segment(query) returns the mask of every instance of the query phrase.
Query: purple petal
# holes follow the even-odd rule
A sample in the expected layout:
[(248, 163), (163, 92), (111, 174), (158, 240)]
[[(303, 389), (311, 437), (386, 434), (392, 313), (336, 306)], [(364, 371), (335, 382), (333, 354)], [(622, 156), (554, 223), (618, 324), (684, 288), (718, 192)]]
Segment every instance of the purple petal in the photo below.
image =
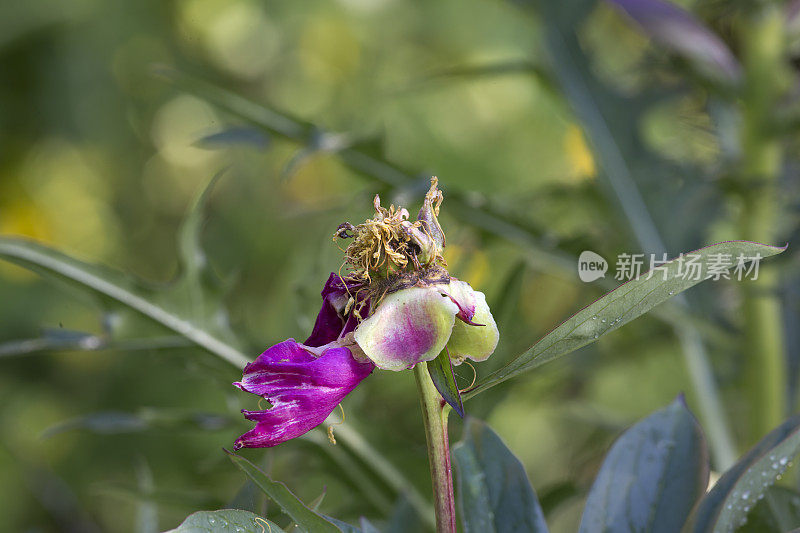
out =
[(323, 303), (310, 336), (305, 342), (306, 346), (319, 347), (337, 339), (342, 333), (345, 323), (343, 313), (351, 293), (355, 294), (356, 285), (349, 286), (337, 273), (331, 273), (321, 293), (323, 299)]
[(359, 363), (353, 358), (349, 349), (343, 347), (326, 349), (320, 357), (316, 357), (303, 345), (291, 339), (271, 347), (245, 367), (242, 381), (233, 384), (243, 390), (266, 398), (272, 405), (271, 409), (256, 411), (242, 411), (247, 419), (256, 422), (255, 428), (241, 436), (234, 445), (234, 449), (245, 447), (270, 447), (302, 435), (322, 423), (348, 393), (373, 371), (374, 365), (370, 363)]
[(362, 322), (355, 330), (354, 338), (367, 357), (381, 369), (397, 371), (407, 369), (422, 361), (430, 361), (439, 355), (450, 337), (458, 308), (450, 299), (432, 287), (412, 287), (397, 291), (386, 296), (371, 316)]
[(677, 6), (663, 0), (608, 0), (624, 11), (655, 41), (696, 62), (710, 74), (732, 81), (738, 80), (740, 76), (740, 66), (733, 54), (723, 41), (712, 31), (696, 19), (688, 12)]

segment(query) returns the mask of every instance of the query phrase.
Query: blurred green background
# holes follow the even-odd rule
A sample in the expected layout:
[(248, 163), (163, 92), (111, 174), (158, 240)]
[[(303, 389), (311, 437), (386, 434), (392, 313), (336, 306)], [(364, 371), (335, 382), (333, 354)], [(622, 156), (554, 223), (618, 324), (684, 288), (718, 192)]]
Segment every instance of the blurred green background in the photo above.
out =
[[(0, 3), (0, 234), (30, 237), (87, 261), (105, 264), (161, 288), (181, 273), (177, 232), (191, 204), (216, 173), (225, 170), (206, 204), (201, 244), (220, 283), (232, 327), (251, 357), (286, 337), (306, 338), (319, 306), (319, 289), (342, 257), (331, 237), (338, 223), (370, 217), (372, 195), (416, 209), (433, 173), (446, 189), (442, 218), (451, 273), (486, 293), (501, 329), (501, 344), (480, 375), (522, 351), (562, 320), (614, 286), (614, 279), (582, 284), (575, 270), (577, 254), (588, 248), (613, 261), (618, 253), (687, 251), (711, 242), (748, 237), (748, 200), (755, 190), (739, 174), (749, 154), (739, 132), (747, 120), (748, 92), (734, 94), (657, 46), (611, 5), (587, 1), (537, 7), (485, 0), (406, 2), (394, 0), (283, 1), (219, 0), (153, 1), (46, 0)], [(219, 359), (80, 292), (0, 261), (0, 514), (5, 531), (127, 531), (172, 528), (194, 510), (220, 508), (252, 498), (242, 476), (221, 451), (249, 427), (237, 411), (255, 407), (254, 398), (229, 385), (242, 374)], [(575, 531), (586, 492), (611, 441), (625, 427), (685, 391), (695, 413), (698, 400), (673, 323), (696, 321), (740, 449), (759, 436), (747, 392), (755, 378), (741, 341), (745, 295), (735, 281), (695, 287), (689, 294), (690, 313), (673, 304), (659, 316), (649, 315), (577, 353), (501, 386), (467, 404), (467, 412), (487, 420), (524, 464), (554, 531)], [(412, 374), (377, 372), (344, 401), (348, 421), (424, 494), (430, 494), (424, 437)], [(309, 503), (327, 489), (321, 511), (349, 521), (363, 515), (378, 523), (397, 510), (396, 493), (381, 484), (376, 492), (335, 465), (325, 440), (243, 452)], [(786, 411), (794, 411), (797, 361), (797, 259), (790, 251), (762, 268), (781, 273), (768, 295), (778, 301)], [(797, 229), (796, 122), (777, 134), (781, 152), (774, 188), (772, 243), (789, 242)], [(737, 54), (748, 49), (747, 31), (754, 14), (740, 2), (682, 2), (721, 35)], [(610, 176), (628, 174), (653, 220), (632, 220)], [(406, 170), (399, 182), (387, 170), (355, 173), (356, 153)], [(782, 71), (759, 75), (794, 80), (788, 36), (780, 51)], [(653, 225), (662, 236), (664, 250), (638, 238), (636, 228)], [(272, 111), (292, 118), (289, 140), (263, 124), (281, 125)], [(792, 111), (788, 81), (774, 101)], [(473, 376), (465, 365), (457, 371), (466, 386)], [(452, 421), (452, 437), (460, 438), (460, 421)]]

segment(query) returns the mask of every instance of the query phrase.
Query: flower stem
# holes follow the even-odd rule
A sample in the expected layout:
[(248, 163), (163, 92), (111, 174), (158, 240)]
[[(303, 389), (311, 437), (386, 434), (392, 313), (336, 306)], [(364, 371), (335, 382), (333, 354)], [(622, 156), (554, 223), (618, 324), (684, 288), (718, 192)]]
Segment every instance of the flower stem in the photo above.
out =
[[(743, 189), (741, 216), (742, 232), (745, 239), (767, 243), (774, 242), (780, 222), (780, 198), (776, 186), (782, 170), (782, 140), (770, 132), (770, 121), (773, 116), (775, 103), (779, 101), (785, 89), (787, 80), (785, 52), (784, 18), (781, 11), (774, 6), (770, 6), (755, 15), (746, 27), (744, 41), (747, 45), (745, 52), (746, 89), (743, 97), (742, 172)], [(770, 268), (759, 274), (758, 278), (743, 285), (743, 302), (745, 333), (745, 345), (750, 381), (750, 403), (753, 407), (750, 442), (755, 442), (785, 419), (787, 401), (783, 337), (777, 273)]]
[(416, 364), (414, 371), (419, 394), (425, 428), (432, 483), (437, 533), (456, 533), (456, 521), (452, 475), (450, 458), (447, 421), (448, 407), (435, 387), (429, 375), (426, 362)]

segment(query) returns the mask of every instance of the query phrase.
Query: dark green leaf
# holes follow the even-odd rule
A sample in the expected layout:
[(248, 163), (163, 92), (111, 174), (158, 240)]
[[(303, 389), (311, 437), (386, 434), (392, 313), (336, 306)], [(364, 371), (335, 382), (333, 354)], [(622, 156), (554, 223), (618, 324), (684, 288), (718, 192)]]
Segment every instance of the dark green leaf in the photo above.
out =
[(248, 511), (240, 510), (220, 510), (216, 511), (201, 511), (191, 514), (180, 526), (166, 533), (284, 533), (282, 529), (272, 522)]
[(343, 521), (336, 519), (332, 517), (325, 516), (325, 519), (329, 521), (335, 525), (343, 533), (363, 533), (360, 528), (352, 525)]
[(361, 528), (362, 533), (380, 533), (379, 529), (376, 527), (364, 517), (361, 517), (360, 521), (359, 521)]
[(262, 492), (251, 479), (247, 479), (231, 501), (225, 506), (232, 509), (244, 510), (256, 513), (262, 510), (262, 505), (265, 500)]
[(446, 349), (441, 352), (437, 358), (427, 363), (429, 374), (436, 388), (448, 404), (463, 418), (464, 414), (464, 410), (460, 392), (456, 382), (451, 360)]
[(720, 531), (731, 531), (743, 524), (753, 505), (784, 472), (793, 458), (800, 454), (800, 414), (789, 419), (769, 434), (723, 475), (708, 494), (702, 499), (685, 527), (686, 532), (700, 533)]
[(535, 493), (520, 462), (508, 449), (499, 437), (484, 423), (472, 418), (467, 418), (463, 439), (454, 446), (452, 452), (458, 472), (458, 500), (461, 517), (465, 532), (500, 533), (515, 531), (546, 532), (547, 527)]
[(226, 129), (203, 137), (194, 143), (199, 147), (208, 149), (223, 148), (231, 146), (249, 146), (258, 149), (263, 149), (267, 147), (269, 143), (269, 138), (256, 128), (243, 126), (234, 126)]
[(764, 498), (759, 501), (749, 515), (747, 522), (742, 528), (738, 529), (736, 533), (762, 533), (770, 531), (781, 532), (789, 531), (800, 527), (800, 494), (793, 490), (783, 487), (772, 486), (766, 492)]
[(338, 533), (339, 529), (330, 522), (309, 508), (301, 501), (282, 483), (273, 480), (265, 473), (246, 459), (226, 450), (232, 461), (255, 483), (291, 517), (298, 525), (307, 531), (317, 533)]
[(380, 530), (377, 528), (365, 518), (361, 517), (359, 521), (359, 527), (357, 527), (345, 522), (331, 517), (325, 516), (325, 518), (337, 526), (342, 533), (380, 533)]
[(405, 495), (401, 495), (396, 503), (393, 511), (384, 530), (387, 533), (415, 533), (426, 530), (425, 524), (421, 519), (418, 514)]
[(409, 82), (405, 88), (400, 89), (400, 91), (413, 91), (432, 87), (436, 88), (442, 82), (491, 78), (510, 75), (528, 75), (534, 78), (550, 93), (554, 92), (556, 85), (549, 71), (527, 60), (515, 60), (511, 60), (480, 64), (467, 64), (435, 71)]
[(671, 405), (652, 414), (629, 429), (616, 441), (607, 455), (590, 491), (581, 523), (580, 533), (613, 531), (660, 532), (674, 532), (681, 528), (697, 500), (703, 495), (708, 484), (708, 453), (702, 431), (682, 399), (678, 398)]
[[(322, 493), (316, 498), (307, 505), (308, 508), (315, 512), (318, 511), (325, 497), (326, 493), (326, 489), (324, 488)], [(287, 526), (287, 530), (291, 533), (298, 531), (302, 531), (302, 529), (297, 523), (293, 523), (289, 526)], [(330, 517), (322, 515), (325, 519), (333, 523)]]
[(497, 371), (482, 379), (476, 388), (464, 394), (464, 398), (469, 398), (510, 378), (574, 351), (595, 341), (602, 336), (637, 318), (659, 304), (706, 279), (711, 263), (729, 268), (736, 266), (740, 253), (745, 257), (754, 257), (758, 255), (763, 258), (781, 253), (785, 248), (744, 241), (729, 241), (712, 245), (687, 254), (698, 257), (694, 261), (701, 266), (702, 272), (699, 276), (685, 275), (688, 262), (683, 255), (661, 266), (661, 271), (656, 272), (650, 277), (646, 273), (608, 293), (566, 320), (525, 352)]

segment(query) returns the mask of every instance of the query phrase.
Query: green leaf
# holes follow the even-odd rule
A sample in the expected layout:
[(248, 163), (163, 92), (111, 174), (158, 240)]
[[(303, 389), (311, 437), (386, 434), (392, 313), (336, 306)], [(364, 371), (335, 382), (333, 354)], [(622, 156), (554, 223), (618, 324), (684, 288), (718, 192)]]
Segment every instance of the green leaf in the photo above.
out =
[(183, 348), (194, 345), (182, 336), (175, 335), (156, 337), (132, 338), (115, 341), (105, 336), (69, 330), (45, 329), (39, 337), (15, 340), (0, 344), (0, 358), (7, 357), (16, 357), (43, 352), (70, 351), (97, 351), (106, 350), (135, 351), (144, 350), (148, 351), (179, 348)]
[(463, 439), (454, 446), (452, 452), (457, 468), (459, 509), (465, 533), (476, 532), (483, 533), (515, 531), (546, 532), (547, 528), (539, 503), (522, 465), (501, 440), (485, 423), (472, 418), (467, 418)]
[(236, 146), (247, 147), (263, 150), (269, 145), (269, 138), (258, 129), (246, 126), (233, 126), (198, 139), (194, 144), (198, 147), (211, 150)]
[(166, 533), (284, 533), (282, 529), (272, 522), (248, 511), (227, 509), (225, 510), (196, 512), (189, 516), (181, 525)]
[(541, 87), (552, 94), (556, 89), (556, 85), (549, 71), (538, 65), (528, 60), (512, 60), (492, 62), (481, 64), (466, 64), (431, 72), (408, 82), (406, 86), (400, 90), (404, 92), (416, 91), (439, 87), (444, 82), (454, 82), (512, 75), (529, 75), (538, 81)]
[[(137, 505), (135, 528), (135, 533), (156, 533), (161, 530), (158, 527), (158, 504), (151, 498), (146, 498), (139, 501)], [(152, 495), (155, 488), (152, 471), (145, 460), (142, 458), (137, 466), (136, 473), (138, 488), (143, 494)]]
[(380, 533), (380, 530), (365, 518), (361, 517), (359, 521), (359, 528), (343, 521), (330, 517), (324, 517), (336, 525), (342, 533)]
[(425, 524), (421, 519), (418, 514), (405, 495), (401, 494), (397, 501), (384, 529), (384, 533), (415, 533), (426, 530)]
[(380, 533), (380, 530), (365, 518), (361, 516), (360, 523), (362, 533)]
[(464, 417), (464, 410), (460, 392), (456, 382), (452, 364), (450, 357), (446, 348), (433, 360), (427, 363), (428, 372), (436, 388), (444, 399), (454, 410), (459, 416)]
[(741, 528), (736, 533), (762, 533), (768, 531), (784, 532), (800, 528), (800, 493), (785, 487), (772, 486), (767, 491), (764, 498), (760, 500), (748, 516), (747, 523)]
[(703, 495), (708, 484), (708, 452), (701, 428), (688, 410), (682, 398), (678, 398), (670, 405), (652, 414), (623, 433), (608, 453), (590, 491), (580, 526), (580, 533), (603, 532), (607, 531), (668, 532), (679, 531), (698, 499)]
[(785, 471), (793, 458), (800, 454), (800, 415), (796, 415), (771, 432), (724, 474), (700, 502), (683, 531), (697, 533), (723, 531), (732, 531), (744, 523), (751, 508)]
[(245, 458), (225, 450), (231, 459), (264, 493), (278, 504), (297, 524), (308, 532), (321, 533), (336, 533), (340, 531), (336, 526), (308, 507), (293, 494), (283, 483), (272, 480), (269, 476)]
[(343, 533), (363, 533), (361, 528), (352, 525), (346, 522), (330, 517), (325, 518), (334, 524)]
[(238, 367), (246, 365), (249, 359), (236, 348), (222, 326), (216, 319), (202, 320), (189, 308), (174, 304), (164, 295), (147, 290), (129, 278), (103, 267), (86, 263), (34, 242), (18, 238), (0, 237), (0, 257), (48, 277), (90, 289), (103, 297), (132, 309), (185, 337)]
[(263, 492), (248, 478), (232, 499), (226, 505), (227, 508), (250, 511), (256, 513), (263, 509), (263, 505), (266, 501)]
[[(565, 321), (526, 351), (501, 368), (480, 381), (477, 387), (463, 395), (466, 400), (508, 379), (590, 344), (606, 334), (617, 329), (647, 312), (659, 304), (706, 279), (710, 264), (719, 265), (729, 268), (734, 267), (740, 254), (746, 257), (754, 257), (758, 254), (763, 258), (778, 254), (786, 248), (744, 241), (729, 241), (712, 245), (684, 255), (666, 263), (648, 279), (648, 272), (624, 284), (600, 298)], [(702, 276), (684, 276), (689, 261), (685, 257), (698, 256), (694, 261), (701, 266)]]
[(200, 194), (195, 197), (179, 229), (178, 240), (179, 257), (185, 278), (193, 285), (200, 285), (199, 276), (207, 271), (208, 267), (207, 257), (201, 243), (202, 228), (205, 217), (205, 208), (209, 197), (214, 188), (224, 174), (224, 170), (215, 174)]
[(42, 438), (49, 438), (64, 432), (80, 429), (89, 431), (98, 434), (126, 434), (158, 429), (177, 430), (192, 430), (215, 431), (231, 426), (234, 421), (232, 417), (224, 414), (201, 412), (196, 412), (174, 409), (141, 408), (135, 412), (110, 411), (96, 412), (60, 422), (47, 428), (42, 434)]

